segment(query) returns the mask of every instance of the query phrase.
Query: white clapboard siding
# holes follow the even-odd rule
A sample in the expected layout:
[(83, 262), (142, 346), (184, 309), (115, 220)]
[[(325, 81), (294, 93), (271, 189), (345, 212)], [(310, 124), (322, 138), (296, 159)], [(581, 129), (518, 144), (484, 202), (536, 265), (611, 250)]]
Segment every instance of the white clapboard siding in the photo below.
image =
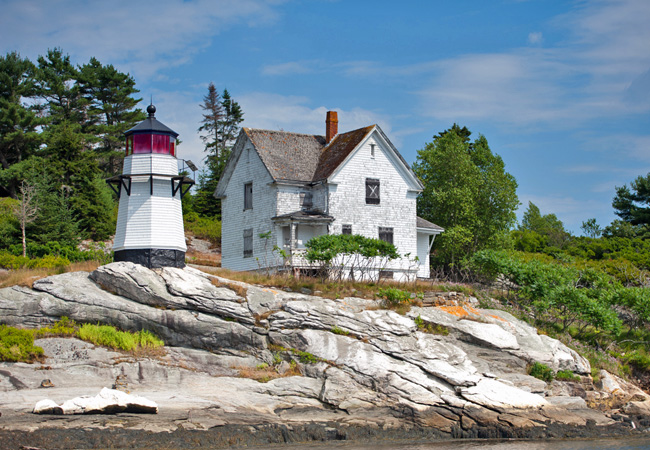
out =
[[(131, 195), (127, 195), (126, 189), (122, 188), (119, 204), (118, 217), (113, 251), (133, 249), (169, 249), (185, 251), (186, 247), (184, 233), (180, 190), (172, 197), (171, 181), (169, 177), (154, 177), (152, 196), (149, 176), (133, 177), (131, 187)], [(168, 155), (147, 154), (129, 155), (125, 158), (123, 171), (124, 175), (155, 174), (174, 176), (178, 175), (177, 159)]]
[[(253, 270), (270, 265), (273, 258), (272, 250), (278, 238), (271, 220), (276, 214), (276, 187), (271, 185), (273, 180), (249, 140), (246, 139), (237, 163), (225, 191), (225, 196), (222, 200), (222, 267), (236, 271)], [(244, 243), (243, 234), (246, 229), (253, 229), (253, 255), (249, 257), (243, 257)], [(252, 182), (253, 189), (252, 209), (244, 210), (244, 184)], [(268, 239), (259, 238), (259, 234), (273, 232)]]

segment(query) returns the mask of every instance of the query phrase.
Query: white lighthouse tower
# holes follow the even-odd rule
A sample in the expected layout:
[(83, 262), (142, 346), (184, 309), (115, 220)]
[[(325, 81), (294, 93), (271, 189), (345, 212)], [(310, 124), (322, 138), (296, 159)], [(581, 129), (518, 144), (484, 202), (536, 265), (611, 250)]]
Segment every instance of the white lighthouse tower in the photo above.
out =
[(123, 174), (107, 180), (120, 199), (116, 231), (113, 248), (115, 261), (128, 261), (140, 264), (150, 268), (165, 267), (184, 267), (186, 247), (184, 233), (181, 200), (194, 182), (190, 178), (179, 175), (176, 154), (176, 139), (178, 134), (160, 122), (155, 117), (156, 108), (152, 105), (147, 106), (148, 118), (126, 132), (126, 154), (123, 167)]

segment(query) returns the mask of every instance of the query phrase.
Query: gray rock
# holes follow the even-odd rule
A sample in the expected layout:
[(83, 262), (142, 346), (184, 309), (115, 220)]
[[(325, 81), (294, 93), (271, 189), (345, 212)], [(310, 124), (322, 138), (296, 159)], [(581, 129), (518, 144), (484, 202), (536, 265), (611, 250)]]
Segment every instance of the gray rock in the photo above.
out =
[(95, 323), (99, 322), (108, 324), (130, 331), (149, 330), (162, 338), (167, 344), (215, 350), (227, 348), (257, 352), (266, 348), (266, 340), (252, 330), (239, 323), (225, 320), (213, 315), (192, 311), (154, 308), (104, 291), (91, 281), (85, 272), (63, 274), (45, 278), (34, 283), (36, 291), (17, 287), (0, 289), (0, 309), (8, 325), (19, 324), (30, 326), (51, 323), (65, 316), (80, 322)]

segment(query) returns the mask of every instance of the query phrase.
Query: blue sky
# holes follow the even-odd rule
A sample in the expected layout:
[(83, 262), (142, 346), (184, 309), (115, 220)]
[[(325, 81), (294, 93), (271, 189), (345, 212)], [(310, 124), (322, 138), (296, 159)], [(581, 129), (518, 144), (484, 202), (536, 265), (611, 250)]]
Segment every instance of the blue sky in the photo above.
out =
[(220, 90), (226, 87), (245, 110), (244, 126), (323, 134), (326, 110), (338, 110), (340, 132), (378, 123), (410, 163), (433, 136), (456, 122), (486, 136), (492, 150), (503, 157), (507, 169), (519, 181), (520, 215), (531, 200), (545, 213), (555, 213), (573, 233), (579, 233), (581, 221), (595, 216), (602, 227), (616, 218), (610, 205), (617, 187), (650, 172), (650, 0), (553, 1), (549, 0), (442, 1), (224, 0), (91, 1), (67, 0), (0, 0), (0, 52), (18, 51), (33, 60), (49, 48), (60, 47), (79, 65), (94, 57), (134, 76), (143, 98), (143, 109), (152, 95), (160, 120), (181, 134), (181, 156), (199, 163), (205, 154), (197, 132), (201, 118), (200, 103), (211, 80)]

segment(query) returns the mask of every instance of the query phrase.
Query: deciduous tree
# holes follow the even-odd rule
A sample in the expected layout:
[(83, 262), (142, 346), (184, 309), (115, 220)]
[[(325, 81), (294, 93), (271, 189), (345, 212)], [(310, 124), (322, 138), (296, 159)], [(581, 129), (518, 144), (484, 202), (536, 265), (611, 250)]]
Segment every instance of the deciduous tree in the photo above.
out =
[(515, 222), (515, 210), (519, 203), (516, 193), (517, 183), (514, 177), (506, 171), (502, 158), (492, 152), (485, 137), (481, 135), (473, 142), (468, 139), (472, 132), (455, 124), (452, 128), (440, 133), (420, 151), (413, 169), (425, 186), (417, 202), (418, 215), (443, 227), (445, 231), (436, 241), (437, 262), (452, 266), (464, 257), (482, 248), (495, 246)]

